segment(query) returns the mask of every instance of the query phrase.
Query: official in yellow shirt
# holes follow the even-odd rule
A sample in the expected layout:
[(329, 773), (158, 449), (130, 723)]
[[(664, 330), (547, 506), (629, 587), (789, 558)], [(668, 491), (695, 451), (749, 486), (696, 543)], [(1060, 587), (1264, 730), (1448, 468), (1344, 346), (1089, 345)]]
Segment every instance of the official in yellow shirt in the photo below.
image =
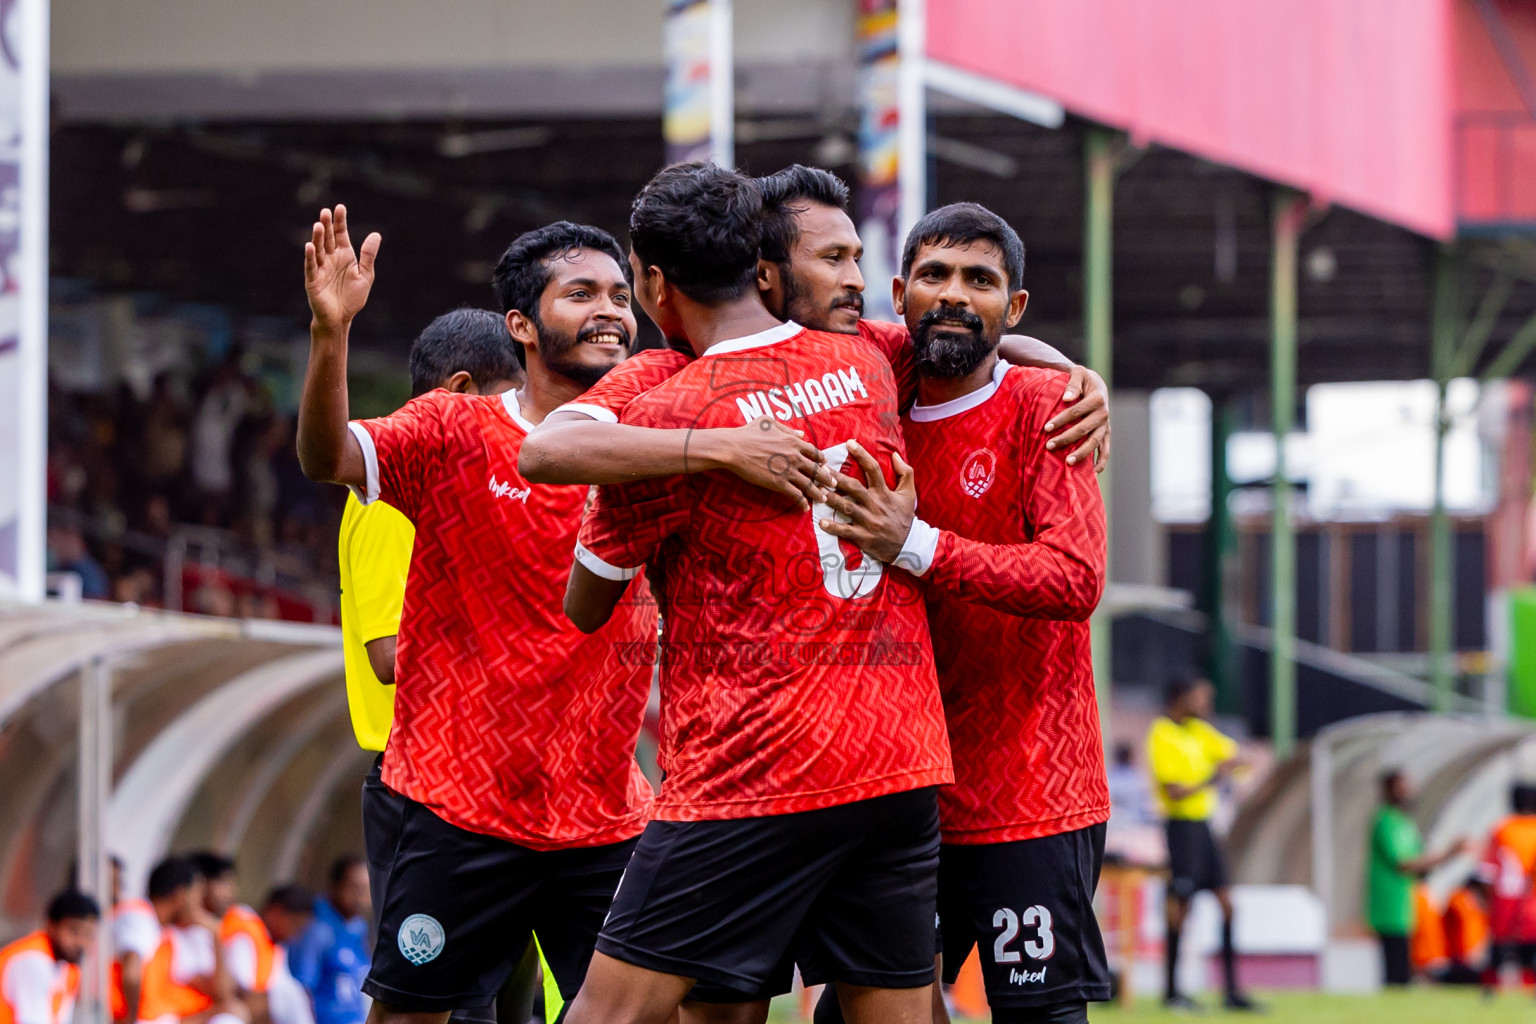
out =
[[(399, 511), (380, 501), (364, 505), (349, 493), (338, 539), (341, 619), (348, 704), (356, 740), (363, 749), (380, 752), (364, 782), (362, 803), (364, 838), (374, 908), (381, 908), (402, 814), (401, 798), (382, 783), (380, 772), (393, 718), (395, 683), (395, 642), (400, 626), (415, 532), (413, 524)], [(466, 394), (499, 394), (522, 385), (522, 372), (515, 345), (501, 316), (484, 310), (460, 309), (435, 319), (414, 342), (409, 356), (413, 398), (439, 388)], [(542, 957), (534, 941), (500, 997), (519, 1020), (531, 1015)], [(454, 1010), (452, 1020), (464, 1024), (495, 1024), (495, 1007)], [(543, 970), (546, 1017), (554, 1020), (563, 1003), (548, 969)]]
[(395, 638), (398, 633), (415, 531), (413, 525), (402, 513), (381, 501), (365, 505), (349, 493), (339, 534), (340, 606), (348, 703), (355, 736), (363, 750), (384, 751), (393, 719)]
[(1181, 931), (1191, 898), (1202, 889), (1214, 892), (1223, 913), (1222, 944), (1226, 1008), (1233, 1010), (1253, 1010), (1257, 1006), (1238, 988), (1232, 905), (1225, 862), (1208, 822), (1218, 805), (1217, 785), (1241, 764), (1236, 743), (1208, 723), (1214, 709), (1214, 691), (1208, 680), (1190, 677), (1170, 684), (1165, 693), (1165, 713), (1154, 721), (1147, 738), (1147, 759), (1153, 778), (1155, 796), (1166, 822), (1170, 876), (1166, 896), (1167, 939), (1165, 943), (1166, 1005), (1177, 1010), (1197, 1009), (1193, 1001), (1178, 991), (1177, 968)]

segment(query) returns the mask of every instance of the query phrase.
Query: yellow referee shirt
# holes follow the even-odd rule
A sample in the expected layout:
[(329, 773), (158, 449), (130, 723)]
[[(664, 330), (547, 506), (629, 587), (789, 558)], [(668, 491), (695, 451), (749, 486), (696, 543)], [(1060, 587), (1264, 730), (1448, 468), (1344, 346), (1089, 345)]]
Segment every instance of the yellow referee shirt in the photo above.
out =
[(340, 613), (343, 637), (346, 685), (349, 707), (356, 738), (363, 750), (383, 751), (392, 725), (395, 686), (382, 684), (373, 672), (365, 645), (370, 641), (398, 634), (409, 565), (414, 541), (414, 527), (402, 513), (379, 500), (364, 506), (355, 495), (349, 493), (339, 534)]
[(1159, 716), (1153, 723), (1147, 739), (1147, 757), (1153, 778), (1155, 794), (1164, 817), (1171, 820), (1208, 820), (1216, 809), (1218, 796), (1214, 787), (1207, 787), (1181, 800), (1171, 800), (1164, 789), (1166, 783), (1192, 787), (1211, 779), (1220, 764), (1236, 756), (1238, 749), (1237, 743), (1200, 718), (1192, 716), (1183, 722), (1176, 722), (1165, 716)]

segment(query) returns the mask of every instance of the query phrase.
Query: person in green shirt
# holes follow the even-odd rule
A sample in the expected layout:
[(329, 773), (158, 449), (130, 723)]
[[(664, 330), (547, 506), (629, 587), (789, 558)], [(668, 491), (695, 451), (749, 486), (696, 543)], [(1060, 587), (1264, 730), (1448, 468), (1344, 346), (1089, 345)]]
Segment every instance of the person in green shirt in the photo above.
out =
[(1381, 776), (1381, 805), (1376, 812), (1370, 832), (1367, 875), (1367, 921), (1381, 943), (1385, 984), (1392, 986), (1407, 985), (1411, 978), (1409, 940), (1414, 924), (1414, 886), (1427, 874), (1456, 856), (1469, 850), (1469, 844), (1463, 841), (1435, 855), (1425, 856), (1418, 826), (1408, 813), (1411, 797), (1409, 783), (1402, 771), (1394, 769)]

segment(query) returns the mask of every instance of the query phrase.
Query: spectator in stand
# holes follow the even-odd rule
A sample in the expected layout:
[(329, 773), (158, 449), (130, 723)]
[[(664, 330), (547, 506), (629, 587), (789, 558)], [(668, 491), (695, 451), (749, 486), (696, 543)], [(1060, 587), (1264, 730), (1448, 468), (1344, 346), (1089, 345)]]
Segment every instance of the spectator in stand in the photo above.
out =
[(1390, 986), (1406, 986), (1412, 978), (1410, 939), (1415, 923), (1415, 883), (1437, 867), (1471, 848), (1469, 844), (1460, 843), (1432, 856), (1424, 855), (1418, 826), (1407, 813), (1412, 799), (1408, 780), (1401, 770), (1390, 770), (1381, 777), (1381, 801), (1370, 832), (1367, 889), (1367, 922), (1377, 935), (1381, 946), (1384, 982)]
[(1166, 900), (1167, 939), (1165, 945), (1165, 1005), (1175, 1009), (1192, 1010), (1197, 1005), (1178, 991), (1177, 968), (1182, 927), (1192, 898), (1201, 890), (1213, 892), (1222, 911), (1221, 946), (1227, 1009), (1252, 1011), (1258, 1007), (1238, 988), (1232, 902), (1225, 861), (1209, 823), (1218, 805), (1218, 786), (1243, 765), (1237, 743), (1208, 723), (1214, 712), (1214, 689), (1207, 679), (1188, 677), (1174, 681), (1165, 689), (1165, 714), (1155, 720), (1148, 735), (1147, 752), (1156, 795), (1165, 819), (1170, 876)]
[(235, 435), (251, 404), (250, 384), (239, 371), (237, 354), (232, 354), (215, 372), (211, 383), (198, 406), (191, 428), (191, 462), (192, 478), (203, 507), (204, 523), (216, 525), (228, 511), (228, 503), (236, 481), (231, 457)]
[(58, 525), (49, 527), (47, 531), (48, 545), (48, 569), (53, 572), (70, 572), (77, 575), (81, 582), (81, 596), (87, 599), (106, 600), (111, 597), (110, 583), (105, 571), (89, 552), (80, 529), (73, 526)]
[(93, 898), (77, 891), (67, 890), (53, 897), (47, 908), (46, 926), (0, 949), (0, 1020), (8, 1024), (70, 1024), (80, 981), (79, 964), (95, 940), (101, 910)]
[(1137, 825), (1153, 823), (1158, 821), (1146, 775), (1135, 765), (1134, 747), (1130, 742), (1121, 740), (1115, 744), (1113, 752), (1113, 763), (1108, 770), (1107, 779), (1112, 809), (1111, 822), (1118, 818), (1124, 823)]
[(290, 946), (289, 969), (311, 996), (317, 1024), (361, 1024), (366, 1019), (369, 1002), (360, 988), (370, 968), (369, 920), (370, 898), (368, 870), (363, 859), (352, 854), (338, 858), (331, 867), (328, 895), (316, 900), (314, 923)]
[(1492, 988), (1497, 988), (1502, 967), (1511, 961), (1524, 969), (1536, 969), (1536, 892), (1533, 888), (1533, 878), (1536, 874), (1536, 785), (1520, 780), (1511, 789), (1512, 814), (1504, 818), (1493, 830), (1479, 867), (1479, 877), (1487, 886), (1492, 944), (1486, 983)]
[(308, 994), (294, 977), (288, 965), (288, 946), (309, 927), (313, 920), (315, 897), (308, 889), (297, 885), (287, 885), (272, 889), (262, 907), (261, 916), (276, 947), (274, 963), (268, 988), (268, 1010), (272, 1024), (315, 1024), (314, 1014)]

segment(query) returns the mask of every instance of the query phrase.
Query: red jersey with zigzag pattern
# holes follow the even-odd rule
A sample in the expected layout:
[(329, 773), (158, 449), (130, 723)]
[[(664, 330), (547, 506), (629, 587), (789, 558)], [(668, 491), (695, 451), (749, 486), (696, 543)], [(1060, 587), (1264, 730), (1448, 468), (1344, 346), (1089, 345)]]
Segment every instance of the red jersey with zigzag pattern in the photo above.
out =
[[(582, 525), (580, 558), (591, 570), (612, 577), (644, 564), (663, 616), (661, 764), (665, 775), (654, 817), (672, 820), (742, 818), (811, 810), (950, 781), (949, 753), (920, 592), (915, 580), (852, 551), (814, 525), (831, 510), (798, 511), (789, 501), (722, 471), (601, 488)], [(624, 407), (621, 422), (656, 428), (736, 427), (768, 414), (797, 429), (841, 465), (846, 440), (857, 438), (889, 475), (891, 453), (902, 450), (891, 367), (881, 354), (860, 336), (814, 332), (787, 325), (723, 343)]]
[(1068, 467), (1064, 453), (1047, 451), (1044, 425), (1058, 407), (1066, 375), (1056, 371), (999, 365), (990, 385), (945, 405), (912, 408), (902, 422), (916, 479), (919, 517), (941, 531), (933, 560), (923, 579), (954, 761), (956, 784), (939, 791), (944, 842), (972, 844), (1008, 842), (1058, 834), (1108, 820), (1109, 802), (1087, 620), (1103, 592), (1106, 560), (1105, 512), (1091, 461)]
[(600, 845), (624, 840), (642, 831), (653, 794), (634, 757), (650, 686), (651, 668), (636, 652), (654, 644), (656, 612), (642, 581), (635, 584), (607, 627), (588, 637), (577, 630), (563, 614), (563, 597), (588, 487), (530, 484), (517, 473), (519, 451), (531, 424), (520, 416), (514, 391), (502, 396), (465, 396), (438, 390), (413, 400), (391, 416), (363, 422), (373, 494), (401, 511), (417, 527), (398, 640), (395, 715), (383, 763), (383, 781), (392, 789), (426, 806), (451, 824), (541, 850)]

